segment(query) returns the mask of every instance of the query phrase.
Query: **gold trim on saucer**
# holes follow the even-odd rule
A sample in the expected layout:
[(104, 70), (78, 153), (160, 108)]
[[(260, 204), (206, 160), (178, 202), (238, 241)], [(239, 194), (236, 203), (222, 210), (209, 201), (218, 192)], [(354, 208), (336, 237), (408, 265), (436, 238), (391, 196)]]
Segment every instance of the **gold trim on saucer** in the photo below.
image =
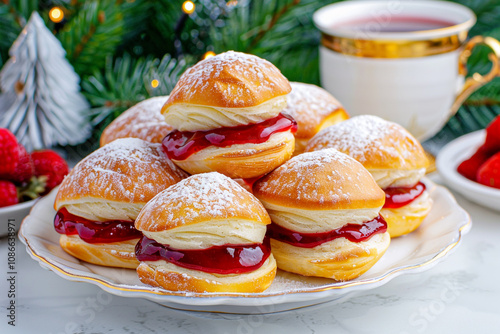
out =
[[(222, 297), (239, 298), (264, 298), (307, 293), (316, 293), (333, 290), (340, 290), (351, 287), (377, 283), (378, 282), (387, 281), (401, 273), (419, 269), (429, 265), (444, 257), (455, 247), (461, 242), (463, 235), (471, 225), (471, 220), (469, 215), (465, 210), (461, 209), (465, 216), (466, 220), (455, 230), (458, 234), (455, 239), (428, 259), (423, 262), (410, 265), (406, 265), (395, 267), (381, 275), (373, 278), (356, 281), (346, 282), (336, 282), (332, 281), (332, 284), (323, 285), (316, 287), (305, 289), (298, 289), (294, 291), (283, 291), (256, 293), (188, 293), (181, 291), (172, 291), (144, 286), (132, 286), (108, 281), (102, 278), (88, 276), (85, 274), (73, 273), (64, 268), (58, 263), (54, 263), (46, 254), (40, 253), (32, 245), (28, 236), (24, 234), (24, 229), (23, 227), (26, 223), (26, 218), (23, 222), (18, 236), (22, 243), (26, 245), (28, 253), (44, 267), (49, 269), (61, 276), (74, 281), (79, 281), (92, 283), (102, 288), (106, 291), (118, 295), (125, 296), (116, 291), (131, 292), (133, 297), (142, 296), (135, 293), (146, 293), (160, 297), (151, 299), (157, 302), (167, 302), (176, 304), (176, 300), (161, 300), (161, 296), (174, 296), (192, 298), (218, 298)], [(435, 185), (432, 181), (428, 181), (429, 186), (432, 185), (432, 189), (428, 188), (431, 193), (438, 188), (446, 190), (446, 188)], [(456, 201), (449, 192), (445, 192), (447, 197), (456, 204)], [(298, 307), (300, 308), (317, 304), (311, 299), (311, 304)], [(172, 308), (170, 305), (162, 305)], [(83, 261), (78, 260), (80, 264)]]
[(334, 36), (322, 33), (321, 44), (325, 47), (338, 53), (359, 57), (374, 58), (410, 58), (423, 57), (447, 53), (459, 49), (463, 44), (467, 38), (467, 31), (463, 31), (454, 35), (426, 40), (376, 40), (358, 39)]
[[(260, 298), (273, 297), (288, 294), (313, 293), (347, 288), (349, 287), (374, 283), (385, 280), (399, 272), (420, 268), (429, 265), (448, 254), (453, 248), (459, 244), (462, 238), (462, 231), (466, 229), (471, 223), (470, 217), (466, 224), (462, 225), (458, 230), (459, 234), (458, 239), (443, 249), (433, 257), (425, 262), (414, 265), (404, 266), (396, 268), (388, 272), (381, 276), (368, 280), (345, 283), (341, 285), (325, 285), (320, 287), (308, 289), (306, 292), (301, 290), (286, 292), (262, 293), (258, 294), (248, 293), (187, 293), (183, 291), (172, 291), (160, 289), (153, 289), (149, 287), (125, 288), (99, 278), (95, 278), (83, 275), (73, 274), (65, 270), (54, 264), (38, 253), (33, 249), (27, 238), (23, 236), (26, 245), (31, 255), (35, 257), (50, 267), (50, 269), (76, 281), (92, 281), (112, 290), (135, 292), (144, 292), (159, 295), (188, 297), (229, 297)], [(307, 306), (297, 307), (300, 308)], [(163, 305), (169, 307), (171, 306)]]

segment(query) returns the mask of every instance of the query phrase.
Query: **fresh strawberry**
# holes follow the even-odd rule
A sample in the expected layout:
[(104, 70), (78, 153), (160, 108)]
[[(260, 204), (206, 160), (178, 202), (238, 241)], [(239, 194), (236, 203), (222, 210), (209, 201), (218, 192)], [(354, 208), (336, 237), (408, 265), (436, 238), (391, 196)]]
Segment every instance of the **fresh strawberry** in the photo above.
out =
[(0, 207), (4, 207), (12, 205), (19, 203), (18, 195), (16, 187), (12, 182), (0, 180)]
[(500, 151), (500, 116), (497, 116), (486, 128), (486, 137), (485, 142), (482, 147), (485, 150), (493, 154), (499, 151)]
[(496, 153), (483, 164), (482, 164), (477, 173), (477, 182), (484, 185), (500, 189), (500, 153)]
[(0, 128), (0, 178), (5, 178), (13, 172), (18, 162), (19, 158), (19, 150), (17, 140), (15, 136), (7, 129), (4, 128)]
[(48, 193), (48, 192), (61, 183), (64, 178), (64, 176), (68, 174), (68, 166), (65, 160), (55, 152), (51, 150), (43, 150), (39, 151), (36, 151), (31, 154), (35, 170), (35, 176), (39, 177), (42, 176), (47, 176), (45, 191), (41, 194), (44, 195)]
[(19, 144), (19, 160), (14, 170), (8, 178), (11, 181), (17, 184), (21, 185), (26, 183), (30, 181), (31, 177), (34, 176), (34, 167), (33, 162), (30, 154), (26, 150), (23, 145)]
[(476, 181), (477, 172), (481, 165), (485, 162), (493, 155), (488, 152), (481, 146), (470, 158), (462, 162), (457, 168), (458, 173), (471, 180)]
[(500, 151), (500, 116), (497, 116), (486, 128), (486, 136), (485, 141), (472, 156), (468, 159), (464, 161), (457, 167), (457, 171), (462, 175), (470, 180), (478, 182), (477, 177), (479, 169), (485, 162), (495, 154)]

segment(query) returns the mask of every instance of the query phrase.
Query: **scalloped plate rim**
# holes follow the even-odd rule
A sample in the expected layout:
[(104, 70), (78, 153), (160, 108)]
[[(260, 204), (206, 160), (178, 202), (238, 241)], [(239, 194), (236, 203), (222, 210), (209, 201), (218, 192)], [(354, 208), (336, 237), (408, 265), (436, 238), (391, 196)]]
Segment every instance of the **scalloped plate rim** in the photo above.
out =
[[(321, 303), (326, 298), (333, 301), (336, 297), (340, 298), (351, 292), (371, 289), (382, 285), (403, 274), (421, 272), (431, 268), (448, 255), (462, 241), (462, 236), (470, 230), (471, 222), (469, 214), (462, 208), (458, 204), (451, 193), (444, 187), (435, 184), (427, 178), (425, 182), (439, 188), (459, 210), (464, 219), (454, 232), (458, 233), (454, 241), (442, 248), (426, 261), (413, 265), (395, 267), (379, 276), (365, 280), (342, 282), (337, 282), (316, 288), (269, 294), (262, 293), (258, 294), (246, 293), (205, 293), (201, 294), (169, 291), (145, 286), (136, 286), (110, 282), (107, 278), (96, 274), (77, 274), (69, 272), (73, 268), (65, 269), (63, 264), (59, 264), (50, 257), (46, 258), (37, 252), (31, 245), (24, 232), (30, 216), (26, 217), (19, 232), (19, 238), (25, 244), (28, 254), (44, 268), (51, 270), (61, 277), (71, 281), (85, 282), (93, 284), (110, 293), (125, 297), (140, 297), (174, 308), (176, 308), (164, 303), (172, 303), (184, 306), (244, 306), (241, 300), (253, 301), (250, 307), (280, 303), (283, 297), (298, 296), (292, 300), (286, 300), (285, 303), (301, 303), (305, 307)], [(43, 205), (42, 200), (36, 205)]]

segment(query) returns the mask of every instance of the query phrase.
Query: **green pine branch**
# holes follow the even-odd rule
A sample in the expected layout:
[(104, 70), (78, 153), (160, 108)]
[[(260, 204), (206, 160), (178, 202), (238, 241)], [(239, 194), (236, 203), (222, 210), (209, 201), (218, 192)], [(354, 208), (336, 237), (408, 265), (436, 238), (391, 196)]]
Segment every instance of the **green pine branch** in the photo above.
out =
[(70, 61), (80, 76), (90, 75), (96, 70), (103, 68), (107, 57), (114, 54), (117, 48), (122, 41), (124, 26), (123, 11), (121, 5), (115, 5), (115, 1), (109, 0), (93, 0), (85, 2), (77, 13), (75, 17), (71, 18), (64, 28), (58, 35), (58, 37), (67, 53), (67, 57)]
[[(432, 140), (436, 142), (445, 143), (457, 137), (466, 133), (484, 128), (495, 117), (500, 114), (500, 78), (496, 78), (491, 82), (487, 84), (471, 95), (457, 113), (446, 125)], [(470, 32), (470, 36), (478, 35), (489, 36), (500, 39), (500, 28), (498, 22), (500, 22), (500, 2), (496, 0), (458, 0), (457, 2), (461, 3), (472, 9), (475, 13), (477, 17), (477, 22)], [(478, 46), (474, 50), (468, 62), (468, 74), (469, 76), (476, 72), (484, 74), (490, 71), (492, 65), (487, 55), (492, 52), (487, 46)]]
[(176, 56), (177, 47), (175, 47), (176, 39), (180, 42), (180, 48), (183, 52), (183, 56), (193, 56), (199, 58), (210, 48), (212, 42), (209, 33), (210, 27), (218, 27), (225, 22), (229, 10), (231, 6), (227, 4), (229, 0), (202, 0), (194, 1), (196, 8), (195, 12), (191, 14), (185, 19), (184, 26), (177, 34), (175, 30), (177, 25), (185, 15), (182, 11), (182, 5), (185, 0), (158, 0), (154, 2), (153, 12), (149, 20), (150, 24), (146, 36), (148, 44), (145, 46), (155, 54), (159, 52), (162, 54), (168, 53)]
[(157, 1), (155, 0), (136, 0), (134, 1), (124, 1), (120, 4), (120, 8), (123, 14), (123, 33), (120, 45), (114, 56), (115, 57), (119, 56), (126, 52), (132, 54), (136, 57), (139, 57), (152, 54), (154, 56), (161, 57), (166, 53), (155, 53), (153, 49), (145, 49), (145, 40), (149, 32), (150, 23), (151, 19), (154, 15), (154, 6)]
[(150, 25), (152, 30), (156, 36), (156, 38), (151, 39), (151, 43), (157, 48), (167, 53), (175, 54), (174, 40), (175, 36), (174, 31), (175, 25), (183, 13), (181, 10), (182, 2), (178, 0), (160, 0), (153, 3), (154, 15)]
[(8, 58), (8, 51), (15, 40), (19, 34), (26, 21), (25, 17), (18, 11), (18, 9), (9, 2), (0, 3), (0, 69), (3, 64)]
[[(83, 92), (93, 107), (90, 111), (90, 115), (99, 135), (101, 130), (124, 111), (139, 102), (153, 96), (168, 95), (174, 87), (178, 79), (186, 68), (186, 62), (177, 60), (168, 55), (160, 59), (147, 58), (133, 59), (128, 53), (113, 61), (109, 56), (106, 61), (104, 73), (97, 72), (92, 76), (84, 79), (81, 84)], [(158, 80), (158, 85), (152, 85), (153, 80)]]
[(258, 55), (271, 61), (291, 80), (319, 84), (318, 59), (318, 47), (320, 36), (312, 21), (312, 15), (314, 11), (332, 1), (325, 0), (321, 1), (313, 0), (274, 0), (270, 1), (262, 0), (256, 0), (251, 2), (241, 1), (229, 13), (224, 27), (220, 28), (214, 26), (209, 30), (214, 48), (217, 53), (229, 50), (242, 51)]
[(450, 1), (460, 3), (468, 7), (473, 10), (477, 17), (477, 22), (471, 30), (471, 35), (477, 35), (484, 34), (498, 27), (498, 25), (500, 14), (500, 8), (498, 0), (454, 0)]
[[(57, 35), (67, 53), (68, 58), (82, 79), (82, 89), (94, 107), (91, 112), (98, 131), (125, 109), (145, 98), (156, 95), (168, 94), (186, 65), (200, 59), (206, 50), (213, 50), (217, 53), (233, 50), (255, 54), (271, 61), (291, 80), (319, 84), (318, 46), (320, 41), (320, 34), (312, 22), (312, 15), (315, 10), (337, 0), (240, 0), (236, 2), (224, 0), (195, 0), (196, 11), (186, 19), (184, 28), (176, 37), (175, 26), (184, 15), (180, 9), (184, 0), (146, 0), (124, 1), (102, 0), (53, 0), (49, 2), (37, 0), (0, 0), (0, 66), (8, 58), (7, 53), (33, 10), (38, 10), (51, 30), (56, 26), (47, 19), (50, 6), (57, 5), (64, 8), (67, 22)], [(483, 87), (473, 94), (440, 134), (442, 138), (456, 136), (483, 126), (500, 112), (500, 77)], [(477, 14), (477, 22), (469, 35), (487, 35), (500, 39), (500, 0), (448, 0), (461, 3), (472, 9)], [(469, 75), (476, 72), (487, 73), (491, 66), (487, 56), (490, 51), (487, 47), (477, 47), (468, 61)], [(177, 38), (184, 53), (177, 61), (168, 56), (160, 61), (164, 54), (176, 55), (175, 42)], [(161, 81), (157, 89), (153, 89), (150, 84), (153, 79)]]
[(2, 0), (5, 4), (9, 9), (9, 10), (14, 16), (18, 25), (23, 27), (33, 11), (37, 11), (39, 7), (39, 0)]

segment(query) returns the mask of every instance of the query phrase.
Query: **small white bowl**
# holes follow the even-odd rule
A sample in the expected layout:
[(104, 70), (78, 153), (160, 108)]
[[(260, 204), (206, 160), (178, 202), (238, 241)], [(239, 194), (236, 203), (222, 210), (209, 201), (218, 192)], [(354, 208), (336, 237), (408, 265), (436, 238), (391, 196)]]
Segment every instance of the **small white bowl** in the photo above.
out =
[(436, 166), (440, 175), (448, 186), (455, 191), (471, 201), (494, 210), (500, 211), (500, 189), (497, 189), (479, 184), (464, 177), (457, 172), (457, 168), (460, 163), (470, 157), (484, 142), (486, 134), (485, 130), (480, 130), (460, 137), (447, 144), (439, 153), (436, 160)]
[(33, 200), (10, 206), (0, 208), (0, 237), (8, 236), (9, 232), (15, 233), (18, 231), (22, 221), (29, 213), (32, 207), (37, 200), (37, 199)]

